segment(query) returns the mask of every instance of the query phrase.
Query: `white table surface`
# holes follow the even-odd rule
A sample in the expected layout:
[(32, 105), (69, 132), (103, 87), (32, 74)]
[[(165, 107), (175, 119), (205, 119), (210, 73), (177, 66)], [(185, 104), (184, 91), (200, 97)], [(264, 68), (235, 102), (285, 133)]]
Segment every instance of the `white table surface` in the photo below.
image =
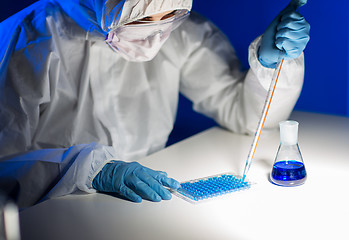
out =
[[(151, 239), (215, 239), (219, 240), (230, 239), (269, 239), (297, 240), (302, 239), (349, 239), (349, 118), (298, 112), (294, 112), (291, 118), (299, 122), (299, 144), (308, 176), (306, 184), (296, 187), (282, 187), (271, 184), (268, 179), (279, 144), (279, 131), (263, 132), (248, 176), (249, 180), (255, 183), (251, 189), (195, 205), (174, 196), (172, 200), (155, 203), (147, 201), (138, 204), (103, 194), (87, 194), (71, 195), (47, 201), (20, 212), (20, 221), (23, 240), (30, 239), (40, 240), (71, 239), (120, 239), (124, 240)], [(231, 171), (238, 174), (242, 173), (253, 137), (234, 134), (220, 128), (215, 127), (169, 147), (138, 162), (154, 169), (166, 171), (173, 178), (183, 181)]]

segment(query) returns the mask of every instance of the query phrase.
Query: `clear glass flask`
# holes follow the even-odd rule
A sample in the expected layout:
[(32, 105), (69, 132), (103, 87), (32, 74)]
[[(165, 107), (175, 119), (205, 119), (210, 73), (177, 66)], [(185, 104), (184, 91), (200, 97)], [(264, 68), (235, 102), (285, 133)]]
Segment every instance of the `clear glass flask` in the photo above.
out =
[(298, 127), (299, 123), (295, 121), (283, 121), (279, 123), (280, 129), (280, 144), (270, 176), (271, 181), (277, 185), (284, 186), (297, 186), (302, 184), (306, 181), (307, 176), (301, 153), (298, 144)]

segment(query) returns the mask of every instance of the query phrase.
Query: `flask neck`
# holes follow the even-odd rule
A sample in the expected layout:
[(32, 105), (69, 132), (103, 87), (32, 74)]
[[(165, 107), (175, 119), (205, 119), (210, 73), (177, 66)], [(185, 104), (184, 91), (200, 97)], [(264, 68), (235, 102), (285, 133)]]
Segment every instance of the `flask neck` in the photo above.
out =
[(298, 142), (298, 122), (294, 121), (282, 121), (284, 122), (280, 122), (280, 140), (281, 144), (288, 145), (296, 145)]

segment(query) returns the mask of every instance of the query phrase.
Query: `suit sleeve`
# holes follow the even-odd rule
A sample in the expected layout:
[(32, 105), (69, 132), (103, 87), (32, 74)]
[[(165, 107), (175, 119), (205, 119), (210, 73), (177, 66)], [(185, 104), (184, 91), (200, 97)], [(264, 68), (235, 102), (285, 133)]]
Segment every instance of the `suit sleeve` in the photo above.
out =
[[(240, 133), (249, 134), (254, 133), (258, 123), (273, 74), (274, 70), (263, 67), (259, 62), (257, 58), (257, 52), (261, 37), (252, 42), (249, 48), (249, 59), (250, 69), (246, 71), (241, 70), (241, 65), (237, 56), (229, 41), (220, 30), (216, 28), (213, 24), (199, 16), (193, 15), (189, 21), (184, 24), (181, 32), (187, 56), (186, 61), (183, 65), (182, 72), (180, 90), (183, 94), (193, 102), (194, 110), (213, 118), (220, 125), (232, 131)], [(284, 62), (277, 86), (264, 128), (276, 128), (279, 121), (284, 120), (288, 118), (300, 94), (303, 82), (304, 70), (304, 58), (303, 54), (296, 59)]]
[(79, 190), (90, 193), (95, 192), (92, 186), (93, 177), (102, 169), (105, 164), (115, 158), (116, 154), (113, 148), (93, 142), (74, 146), (49, 146), (38, 149), (32, 146), (33, 140), (38, 129), (41, 115), (47, 105), (50, 104), (52, 91), (55, 91), (54, 84), (57, 79), (60, 56), (57, 52), (51, 50), (52, 42), (52, 37), (45, 22), (45, 17), (40, 12), (36, 15), (32, 12), (17, 14), (0, 24), (1, 35), (0, 92), (0, 182), (11, 180), (12, 184), (4, 184), (5, 188), (15, 186), (16, 190), (17, 202), (20, 207), (26, 207), (48, 198), (62, 196)]

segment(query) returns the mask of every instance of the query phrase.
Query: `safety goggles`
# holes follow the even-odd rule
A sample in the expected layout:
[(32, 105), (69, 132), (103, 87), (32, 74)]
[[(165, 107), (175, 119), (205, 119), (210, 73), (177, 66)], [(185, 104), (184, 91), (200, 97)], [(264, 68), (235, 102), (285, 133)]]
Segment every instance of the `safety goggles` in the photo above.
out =
[(116, 52), (120, 54), (125, 59), (128, 61), (137, 62), (143, 62), (152, 60), (169, 37), (172, 31), (178, 27), (189, 15), (189, 11), (175, 11), (172, 16), (164, 15), (168, 18), (157, 21), (146, 21), (142, 20), (123, 25), (109, 32), (106, 39), (106, 43)]
[(124, 24), (128, 26), (131, 25), (131, 26), (138, 25), (150, 25), (157, 24), (155, 25), (161, 24), (165, 24), (170, 22), (174, 22), (180, 23), (190, 15), (190, 12), (187, 10), (174, 10), (174, 11), (164, 16), (164, 19), (158, 21), (140, 20), (134, 21), (126, 24)]
[[(158, 33), (166, 35), (174, 30), (189, 17), (190, 13), (188, 10), (177, 10), (172, 16), (162, 20), (156, 21), (150, 21), (142, 20), (134, 21), (118, 27), (110, 32), (107, 36), (106, 41), (109, 45), (113, 40), (113, 38), (117, 37), (122, 35), (123, 40), (129, 40), (131, 41), (135, 39), (140, 39), (151, 36)], [(127, 31), (127, 35), (123, 34)]]

